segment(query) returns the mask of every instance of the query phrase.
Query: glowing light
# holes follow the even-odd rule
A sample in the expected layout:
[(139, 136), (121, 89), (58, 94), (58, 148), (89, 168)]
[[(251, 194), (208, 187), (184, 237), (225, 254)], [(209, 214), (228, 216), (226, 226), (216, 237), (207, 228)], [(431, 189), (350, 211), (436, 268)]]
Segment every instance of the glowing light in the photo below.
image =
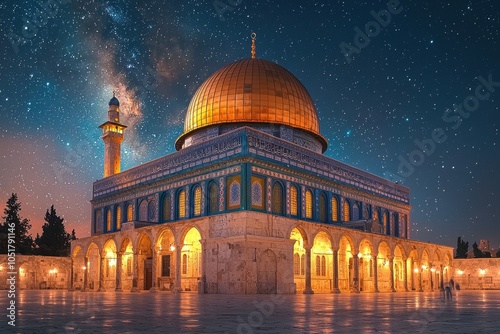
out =
[(460, 270), (457, 270), (458, 275), (461, 275), (465, 272), (463, 271), (459, 269)]
[(362, 253), (358, 253), (357, 257), (358, 255), (358, 258), (361, 258), (363, 256)]
[(427, 266), (425, 265), (423, 265), (421, 266), (422, 270), (426, 270), (427, 268)]
[(480, 275), (485, 275), (486, 271), (485, 269), (480, 269), (479, 271)]
[(174, 245), (172, 243), (170, 246), (170, 251), (174, 251), (176, 249)]
[(419, 271), (418, 267), (417, 269), (416, 267), (414, 270), (415, 273), (418, 273)]
[(81, 268), (84, 270), (86, 270), (86, 267), (84, 266)]
[(430, 271), (434, 273), (436, 270), (433, 266), (430, 270), (432, 270)]

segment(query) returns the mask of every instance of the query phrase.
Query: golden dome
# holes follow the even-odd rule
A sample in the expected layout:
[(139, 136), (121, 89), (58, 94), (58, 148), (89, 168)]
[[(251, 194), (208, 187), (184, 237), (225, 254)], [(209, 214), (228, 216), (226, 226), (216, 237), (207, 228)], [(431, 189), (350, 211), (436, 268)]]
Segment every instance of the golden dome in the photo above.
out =
[(285, 125), (308, 132), (320, 141), (324, 151), (327, 145), (326, 141), (319, 131), (319, 122), (315, 106), (307, 90), (297, 78), (283, 67), (265, 60), (251, 58), (234, 62), (218, 70), (201, 85), (193, 97), (188, 107), (184, 125), (184, 133), (176, 140), (176, 148), (180, 149), (188, 135), (199, 129), (218, 124), (235, 123), (268, 123)]

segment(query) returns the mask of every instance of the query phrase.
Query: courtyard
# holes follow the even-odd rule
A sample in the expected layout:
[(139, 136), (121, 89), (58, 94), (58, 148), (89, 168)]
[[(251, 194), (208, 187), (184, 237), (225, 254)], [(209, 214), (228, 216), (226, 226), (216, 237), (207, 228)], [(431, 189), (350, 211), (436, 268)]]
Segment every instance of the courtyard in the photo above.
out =
[[(500, 291), (455, 291), (452, 300), (444, 300), (439, 292), (317, 294), (313, 295), (201, 295), (191, 292), (178, 293), (162, 292), (156, 293), (106, 292), (102, 293), (58, 290), (20, 290), (17, 296), (16, 304), (18, 308), (15, 328), (8, 325), (4, 315), (1, 333), (135, 333), (139, 332), (160, 333), (500, 333)], [(7, 292), (0, 295), (1, 305), (8, 305)]]

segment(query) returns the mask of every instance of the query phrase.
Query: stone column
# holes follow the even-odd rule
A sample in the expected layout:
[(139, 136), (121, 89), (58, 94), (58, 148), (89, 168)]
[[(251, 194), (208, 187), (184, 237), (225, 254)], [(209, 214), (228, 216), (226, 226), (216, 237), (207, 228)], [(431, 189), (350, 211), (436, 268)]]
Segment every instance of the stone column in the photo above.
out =
[(74, 261), (72, 256), (71, 258), (70, 276), (69, 286), (68, 291), (74, 291), (74, 285), (73, 287), (74, 281)]
[(121, 292), (123, 291), (122, 284), (122, 260), (123, 252), (117, 252), (117, 256), (116, 273), (116, 282), (115, 291), (117, 292)]
[(338, 249), (336, 249), (332, 248), (333, 255), (333, 288), (331, 292), (334, 293), (340, 293), (338, 277), (339, 273), (339, 268), (338, 253)]
[(423, 292), (422, 277), (422, 273), (423, 269), (421, 267), (417, 269), (419, 269), (418, 275), (419, 273), (419, 290), (417, 291), (422, 292)]
[(138, 292), (141, 290), (138, 288), (139, 262), (139, 254), (136, 250), (133, 254), (133, 275), (131, 292)]
[(159, 248), (155, 246), (155, 247), (152, 248), (152, 286), (149, 291), (152, 292), (156, 292), (158, 291), (157, 282), (157, 273), (156, 275), (157, 269), (157, 264)]
[(374, 259), (373, 264), (374, 282), (374, 292), (379, 292), (378, 283), (378, 254), (375, 254), (373, 258)]
[(305, 245), (305, 257), (306, 255), (305, 264), (305, 288), (303, 293), (306, 294), (312, 294), (315, 292), (312, 290), (311, 283), (311, 246), (307, 245), (306, 247)]
[(175, 254), (175, 264), (176, 262), (175, 269), (175, 280), (173, 290), (173, 292), (181, 292), (181, 249), (182, 251), (183, 244), (179, 244), (174, 247), (176, 247)]
[(205, 260), (205, 256), (206, 240), (200, 240), (201, 247), (200, 260), (200, 275), (198, 283), (198, 294), (203, 294), (205, 293), (206, 275)]
[(407, 292), (409, 291), (408, 286), (408, 281), (407, 264), (407, 258), (403, 258), (403, 269), (404, 283), (405, 291)]
[(89, 260), (88, 262), (88, 257), (85, 257), (84, 260), (85, 261), (84, 264), (85, 269), (84, 271), (83, 286), (81, 291), (84, 292), (86, 292), (88, 289), (88, 266)]
[(389, 257), (390, 275), (390, 280), (391, 292), (396, 292), (395, 288), (394, 275), (394, 257), (392, 256)]
[(359, 269), (359, 264), (361, 260), (360, 256), (359, 258), (357, 252), (354, 253), (353, 262), (354, 266), (353, 279), (353, 287), (352, 292), (356, 293), (360, 293), (360, 288), (359, 284), (360, 284), (359, 280), (360, 276)]
[(105, 292), (106, 290), (104, 287), (104, 274), (106, 262), (106, 257), (101, 257), (100, 259), (100, 263), (99, 282), (99, 287), (97, 291), (98, 292)]
[(440, 283), (441, 287), (439, 288), (444, 289), (444, 268), (442, 264), (440, 267), (440, 271), (441, 281)]
[(430, 273), (429, 276), (430, 274), (430, 283), (431, 291), (434, 291), (434, 283), (435, 279), (433, 277), (435, 274), (435, 270), (432, 269), (434, 269), (432, 265), (431, 265), (429, 269)]

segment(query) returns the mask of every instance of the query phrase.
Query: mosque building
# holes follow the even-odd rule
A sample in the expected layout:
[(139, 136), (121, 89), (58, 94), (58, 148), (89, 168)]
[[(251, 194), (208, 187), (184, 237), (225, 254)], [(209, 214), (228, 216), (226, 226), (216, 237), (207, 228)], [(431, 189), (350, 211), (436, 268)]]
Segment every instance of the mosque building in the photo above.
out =
[(91, 236), (72, 241), (72, 263), (70, 288), (85, 291), (191, 291), (227, 294), (410, 291), (429, 291), (437, 289), (450, 279), (453, 253), (451, 247), (410, 240), (410, 205), (408, 188), (345, 164), (324, 155), (329, 143), (320, 133), (320, 124), (315, 106), (307, 90), (293, 74), (278, 64), (255, 57), (255, 35), (252, 39), (252, 57), (234, 62), (216, 71), (196, 91), (187, 109), (183, 132), (175, 142), (176, 152), (125, 171), (120, 171), (120, 146), (126, 133), (126, 126), (120, 123), (120, 102), (115, 96), (109, 101), (107, 121), (100, 126), (105, 147), (104, 177), (93, 184)]

